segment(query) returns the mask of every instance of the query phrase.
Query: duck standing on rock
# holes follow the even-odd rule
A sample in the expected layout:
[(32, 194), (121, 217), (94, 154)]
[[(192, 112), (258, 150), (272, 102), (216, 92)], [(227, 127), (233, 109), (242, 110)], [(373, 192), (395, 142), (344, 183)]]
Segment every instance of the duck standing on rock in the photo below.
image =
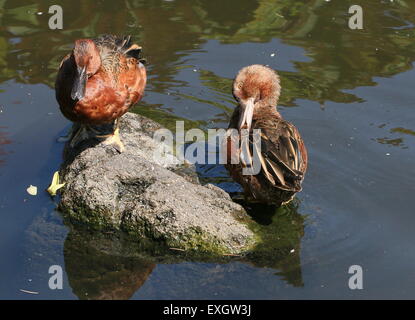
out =
[[(76, 124), (68, 136), (71, 148), (81, 141), (89, 138), (89, 133), (92, 132), (96, 138), (106, 139), (104, 143), (114, 145), (120, 153), (125, 149), (119, 137), (118, 119), (142, 98), (146, 83), (146, 70), (140, 57), (141, 47), (136, 44), (132, 44), (130, 36), (119, 37), (111, 35), (104, 35), (94, 39), (76, 39), (73, 51), (64, 58), (60, 65), (55, 85), (56, 97), (61, 111), (65, 117)], [(112, 134), (99, 135), (98, 126), (112, 124)]]
[[(303, 141), (295, 126), (282, 118), (276, 107), (281, 90), (279, 77), (275, 71), (265, 66), (259, 65), (251, 65), (240, 70), (233, 83), (233, 94), (238, 103), (231, 118), (228, 130), (228, 134), (225, 139), (226, 161), (225, 166), (234, 180), (243, 186), (246, 201), (256, 202), (280, 206), (287, 203), (293, 199), (294, 195), (302, 189), (301, 185), (307, 168), (307, 152)], [(260, 162), (260, 169), (258, 174), (244, 174), (243, 169), (252, 162), (254, 152)], [(253, 139), (253, 129), (260, 129), (260, 139)], [(238, 132), (237, 140), (231, 137), (230, 131)], [(247, 139), (243, 139), (243, 134), (247, 132)], [(242, 150), (247, 150), (247, 157)], [(247, 144), (245, 149), (243, 143)]]

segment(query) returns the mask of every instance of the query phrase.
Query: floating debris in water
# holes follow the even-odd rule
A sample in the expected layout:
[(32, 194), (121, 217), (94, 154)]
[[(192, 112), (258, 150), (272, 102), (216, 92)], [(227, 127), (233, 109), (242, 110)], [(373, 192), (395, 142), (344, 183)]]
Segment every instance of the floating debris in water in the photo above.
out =
[(21, 289), (19, 289), (21, 292), (31, 294), (35, 294), (36, 295), (40, 293), (38, 292), (32, 291)]
[(52, 196), (56, 196), (56, 192), (66, 184), (64, 183), (61, 184), (59, 180), (59, 171), (56, 171), (53, 176), (51, 184), (47, 190), (48, 193)]
[(390, 156), (390, 153), (386, 153), (386, 156)]
[(274, 53), (271, 53), (270, 56), (273, 57), (277, 54)]
[(35, 186), (30, 185), (27, 189), (27, 193), (33, 196), (36, 196), (37, 194), (37, 187)]

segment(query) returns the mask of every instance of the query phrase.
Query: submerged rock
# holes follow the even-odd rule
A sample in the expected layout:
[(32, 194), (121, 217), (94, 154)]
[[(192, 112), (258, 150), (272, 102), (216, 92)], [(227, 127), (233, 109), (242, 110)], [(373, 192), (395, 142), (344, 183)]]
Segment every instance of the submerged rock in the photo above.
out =
[[(255, 222), (249, 225), (258, 237), (258, 242), (248, 254), (241, 256), (231, 256), (200, 254), (195, 256), (194, 252), (171, 250), (155, 241), (135, 242), (124, 232), (104, 232), (89, 230), (62, 217), (53, 210), (42, 208), (27, 229), (23, 240), (24, 254), (28, 259), (24, 266), (24, 274), (31, 277), (32, 281), (28, 283), (26, 277), (21, 277), (20, 284), (22, 288), (33, 291), (39, 291), (43, 298), (49, 299), (57, 295), (50, 290), (43, 290), (44, 284), (48, 282), (50, 275), (46, 271), (52, 264), (64, 266), (70, 290), (81, 299), (129, 299), (145, 282), (144, 297), (150, 292), (162, 292), (162, 296), (174, 299), (181, 299), (184, 291), (178, 290), (182, 284), (186, 284), (188, 292), (198, 293), (202, 282), (204, 292), (217, 292), (219, 284), (224, 291), (232, 290), (236, 292), (242, 291), (256, 294), (255, 288), (246, 287), (247, 275), (257, 272), (253, 268), (268, 268), (267, 273), (275, 273), (287, 286), (303, 287), (301, 255), (301, 244), (303, 239), (305, 218), (297, 212), (299, 202), (295, 201), (286, 206), (274, 209), (258, 205), (251, 209), (258, 213), (254, 216)], [(147, 281), (157, 264), (163, 271), (156, 274), (157, 281)], [(232, 273), (235, 277), (223, 283), (223, 274)], [(315, 224), (308, 226), (310, 234), (316, 233)], [(169, 268), (169, 264), (183, 264), (179, 270), (175, 267)], [(271, 281), (268, 286), (275, 286), (277, 282)], [(234, 264), (226, 265), (230, 262), (238, 262), (239, 267)], [(264, 292), (268, 290), (265, 284)]]
[(125, 152), (120, 154), (114, 149), (96, 141), (86, 141), (74, 150), (67, 146), (64, 152), (64, 163), (60, 171), (62, 181), (66, 183), (62, 193), (60, 209), (71, 222), (79, 222), (95, 229), (123, 231), (137, 240), (150, 240), (166, 246), (192, 251), (216, 254), (235, 254), (249, 251), (255, 244), (255, 236), (246, 224), (250, 219), (243, 208), (232, 201), (227, 193), (219, 188), (209, 184), (204, 186), (200, 185), (193, 167), (188, 165), (182, 165), (174, 155), (170, 154), (161, 161), (153, 159), (154, 151), (161, 145), (152, 138), (155, 131), (161, 128), (157, 123), (139, 115), (128, 113), (120, 121), (121, 138), (126, 148)]

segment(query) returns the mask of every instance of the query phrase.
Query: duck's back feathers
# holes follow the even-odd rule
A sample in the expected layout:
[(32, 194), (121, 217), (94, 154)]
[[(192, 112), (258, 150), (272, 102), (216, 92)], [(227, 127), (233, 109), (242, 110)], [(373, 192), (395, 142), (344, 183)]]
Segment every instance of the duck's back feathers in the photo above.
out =
[[(135, 59), (136, 63), (140, 62), (143, 63), (146, 61), (141, 57), (142, 52), (141, 47), (136, 44), (132, 43), (131, 35), (120, 37), (113, 35), (103, 35), (93, 40), (97, 47), (100, 52), (102, 63), (104, 68), (112, 68), (118, 65), (122, 59), (121, 57), (124, 57), (128, 59), (131, 58)], [(117, 72), (117, 68), (116, 70), (112, 70), (112, 72)]]
[(254, 123), (253, 129), (261, 129), (261, 152), (259, 155), (263, 159), (261, 162), (264, 175), (271, 184), (284, 190), (296, 192), (301, 191), (301, 185), (307, 165), (307, 153), (302, 139), (297, 129), (291, 123), (280, 118), (272, 118), (270, 119), (260, 119)]
[[(276, 111), (268, 113), (263, 113), (258, 117), (254, 118), (252, 124), (252, 129), (260, 129), (260, 139), (254, 139), (251, 131), (249, 138), (249, 149), (254, 162), (256, 154), (261, 164), (261, 169), (259, 173), (255, 175), (243, 175), (242, 170), (244, 166), (242, 160), (237, 164), (231, 164), (230, 159), (231, 154), (230, 150), (237, 150), (241, 152), (240, 146), (235, 146), (235, 141), (228, 138), (227, 142), (228, 160), (226, 166), (234, 180), (243, 186), (246, 195), (251, 200), (279, 205), (292, 199), (293, 195), (297, 192), (301, 191), (301, 186), (307, 167), (307, 152), (303, 141), (296, 127), (289, 122), (283, 119)], [(239, 116), (239, 111), (237, 107), (230, 122), (229, 128), (237, 128)]]

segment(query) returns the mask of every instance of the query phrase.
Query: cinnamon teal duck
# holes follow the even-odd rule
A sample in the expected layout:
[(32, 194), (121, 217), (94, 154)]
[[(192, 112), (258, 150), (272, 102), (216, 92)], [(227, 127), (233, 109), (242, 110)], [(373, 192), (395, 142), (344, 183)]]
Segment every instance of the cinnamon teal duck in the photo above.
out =
[[(118, 119), (143, 97), (146, 81), (146, 72), (141, 55), (141, 47), (132, 43), (130, 36), (120, 37), (109, 35), (104, 35), (94, 39), (80, 39), (75, 41), (74, 49), (61, 62), (55, 85), (56, 97), (63, 115), (75, 124), (68, 137), (72, 148), (79, 142), (90, 137), (91, 132), (95, 138), (105, 139), (105, 144), (112, 144), (121, 152), (125, 149), (119, 137)], [(112, 124), (110, 134), (100, 135), (97, 126)]]
[[(240, 70), (233, 83), (233, 94), (238, 103), (231, 118), (225, 140), (226, 162), (225, 166), (234, 180), (243, 187), (246, 201), (262, 203), (279, 206), (287, 203), (293, 199), (294, 195), (302, 189), (301, 185), (307, 168), (307, 151), (299, 132), (294, 125), (282, 118), (276, 107), (281, 91), (279, 75), (273, 70), (261, 65), (251, 65)], [(259, 164), (257, 174), (244, 174), (243, 169), (252, 165), (255, 160), (255, 154)], [(255, 129), (260, 129), (259, 140), (255, 138), (253, 133)]]

